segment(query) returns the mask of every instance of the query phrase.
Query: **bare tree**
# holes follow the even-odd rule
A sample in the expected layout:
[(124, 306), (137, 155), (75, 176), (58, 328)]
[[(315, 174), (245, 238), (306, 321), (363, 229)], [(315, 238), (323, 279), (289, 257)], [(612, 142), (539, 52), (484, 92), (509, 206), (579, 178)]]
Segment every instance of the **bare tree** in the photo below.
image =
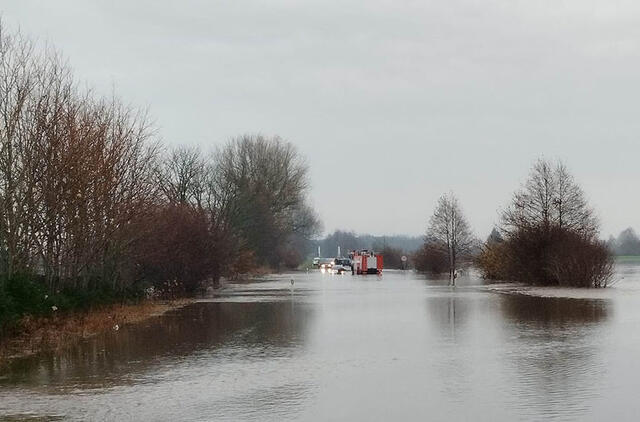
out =
[(503, 229), (508, 232), (533, 227), (541, 227), (547, 231), (554, 227), (568, 230), (579, 233), (587, 237), (592, 237), (598, 234), (598, 222), (594, 212), (587, 203), (584, 193), (562, 162), (553, 163), (540, 158), (534, 165), (526, 182), (522, 189), (515, 194), (512, 204), (503, 214)]
[(569, 172), (564, 162), (558, 161), (555, 168), (554, 181), (556, 186), (553, 204), (554, 218), (559, 228), (575, 232), (583, 236), (591, 238), (597, 236), (599, 223), (594, 211), (588, 204), (582, 188), (576, 183), (574, 178)]
[(179, 147), (171, 150), (167, 158), (163, 160), (158, 171), (158, 177), (159, 185), (166, 199), (171, 203), (184, 205), (189, 204), (193, 204), (202, 207), (205, 193), (207, 174), (209, 168), (200, 150), (196, 148)]
[(158, 145), (152, 141), (153, 133), (145, 114), (124, 106), (116, 99), (97, 99), (89, 92), (81, 92), (77, 87), (70, 69), (58, 53), (52, 50), (36, 52), (32, 42), (18, 34), (7, 34), (0, 20), (0, 252), (2, 272), (10, 278), (17, 273), (44, 275), (52, 291), (62, 286), (86, 288), (90, 280), (125, 284), (130, 281), (123, 276), (123, 268), (130, 264), (126, 249), (140, 236), (133, 228), (155, 201), (157, 188), (151, 176)]
[(451, 285), (455, 287), (456, 272), (457, 266), (461, 257), (470, 252), (475, 239), (468, 224), (457, 199), (453, 193), (442, 195), (439, 199), (434, 213), (430, 219), (430, 223), (427, 233), (427, 242), (432, 242), (443, 248), (446, 252), (448, 259), (449, 280)]
[(30, 212), (27, 192), (30, 188), (31, 167), (32, 161), (27, 159), (31, 140), (29, 129), (34, 123), (33, 107), (34, 99), (33, 93), (36, 89), (37, 68), (33, 61), (33, 46), (31, 42), (23, 38), (20, 33), (8, 34), (0, 20), (0, 240), (2, 244), (2, 268), (10, 276), (29, 266), (30, 256), (29, 252), (30, 232), (27, 221)]

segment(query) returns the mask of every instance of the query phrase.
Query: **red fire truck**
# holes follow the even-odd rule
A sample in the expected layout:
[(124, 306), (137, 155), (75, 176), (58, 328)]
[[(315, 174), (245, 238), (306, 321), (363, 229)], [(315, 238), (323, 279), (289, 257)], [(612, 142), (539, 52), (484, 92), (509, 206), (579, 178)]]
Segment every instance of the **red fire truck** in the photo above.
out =
[(349, 255), (352, 261), (351, 267), (352, 269), (352, 274), (381, 274), (383, 269), (383, 257), (381, 254), (377, 254), (372, 251), (366, 250), (354, 250), (356, 251), (351, 251)]

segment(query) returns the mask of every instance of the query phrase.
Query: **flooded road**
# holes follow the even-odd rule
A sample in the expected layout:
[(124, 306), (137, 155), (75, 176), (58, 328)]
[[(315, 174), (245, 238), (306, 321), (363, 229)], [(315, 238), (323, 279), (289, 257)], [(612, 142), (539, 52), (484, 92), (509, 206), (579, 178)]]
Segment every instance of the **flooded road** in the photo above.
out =
[(333, 276), (317, 273), (286, 274), (257, 283), (230, 285), (209, 298), (169, 314), (89, 340), (59, 357), (29, 358), (14, 363), (0, 378), (0, 420), (236, 421), (291, 420), (336, 420), (359, 421), (407, 420), (635, 420), (640, 412), (640, 320), (640, 265), (628, 264), (618, 266), (618, 285), (606, 290), (515, 289), (499, 285), (485, 285), (472, 275), (461, 279), (456, 289), (447, 288), (445, 280), (428, 280), (410, 272), (388, 271), (382, 276)]

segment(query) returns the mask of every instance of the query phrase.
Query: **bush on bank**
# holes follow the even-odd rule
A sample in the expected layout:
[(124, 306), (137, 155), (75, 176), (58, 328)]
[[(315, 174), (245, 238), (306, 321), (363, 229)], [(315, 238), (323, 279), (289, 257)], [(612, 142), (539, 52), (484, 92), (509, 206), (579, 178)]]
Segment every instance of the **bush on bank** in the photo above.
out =
[(485, 278), (521, 282), (529, 284), (580, 287), (605, 287), (611, 283), (614, 268), (612, 255), (606, 244), (598, 239), (599, 224), (587, 202), (582, 191), (563, 164), (539, 160), (534, 166), (523, 188), (515, 194), (511, 204), (503, 213), (501, 230), (490, 237), (476, 261)]
[(11, 278), (0, 278), (0, 339), (18, 329), (20, 320), (26, 316), (50, 316), (67, 313), (71, 311), (86, 311), (94, 307), (116, 303), (137, 303), (145, 297), (146, 291), (142, 285), (134, 286), (119, 290), (111, 289), (105, 285), (93, 290), (82, 290), (66, 288), (51, 293), (42, 277), (37, 277), (30, 275), (19, 274)]
[(548, 230), (538, 228), (515, 233), (503, 241), (485, 244), (476, 262), (486, 279), (522, 282), (535, 285), (579, 287), (605, 287), (611, 283), (613, 271), (613, 260), (606, 245), (600, 241), (583, 237), (566, 229), (554, 228)]
[(446, 273), (449, 269), (449, 258), (445, 247), (444, 247), (437, 242), (432, 240), (429, 240), (416, 252), (412, 258), (415, 265), (415, 269), (420, 272), (435, 274), (441, 274)]

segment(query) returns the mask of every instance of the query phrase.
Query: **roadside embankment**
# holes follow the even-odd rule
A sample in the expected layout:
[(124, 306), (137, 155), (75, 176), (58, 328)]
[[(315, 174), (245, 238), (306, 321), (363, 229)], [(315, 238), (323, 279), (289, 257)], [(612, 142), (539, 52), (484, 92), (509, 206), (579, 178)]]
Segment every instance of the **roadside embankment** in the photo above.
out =
[(193, 299), (177, 299), (164, 301), (146, 301), (136, 304), (120, 304), (108, 305), (86, 311), (80, 311), (44, 317), (24, 317), (19, 323), (14, 335), (0, 338), (0, 368), (11, 360), (17, 358), (50, 351), (60, 351), (84, 339), (109, 330), (118, 330), (126, 324), (134, 324), (185, 306), (193, 302)]

